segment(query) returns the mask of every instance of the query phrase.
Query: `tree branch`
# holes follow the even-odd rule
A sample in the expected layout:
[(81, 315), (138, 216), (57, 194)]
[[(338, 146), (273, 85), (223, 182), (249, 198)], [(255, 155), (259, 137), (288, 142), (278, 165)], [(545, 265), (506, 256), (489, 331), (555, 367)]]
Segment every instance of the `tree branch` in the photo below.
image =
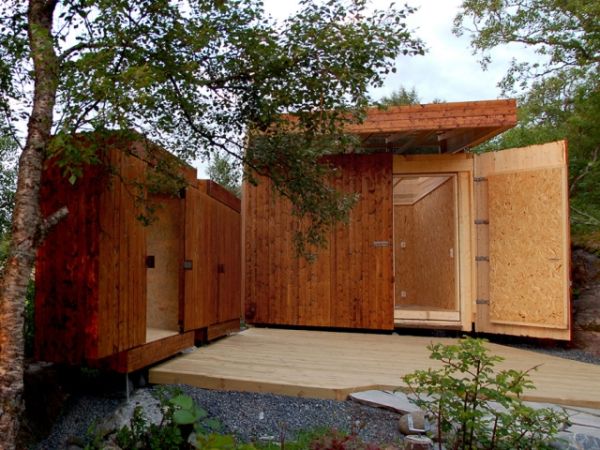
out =
[(35, 239), (36, 243), (36, 247), (43, 241), (51, 229), (69, 214), (68, 207), (64, 206), (59, 209), (50, 215), (43, 219), (38, 229), (37, 234)]

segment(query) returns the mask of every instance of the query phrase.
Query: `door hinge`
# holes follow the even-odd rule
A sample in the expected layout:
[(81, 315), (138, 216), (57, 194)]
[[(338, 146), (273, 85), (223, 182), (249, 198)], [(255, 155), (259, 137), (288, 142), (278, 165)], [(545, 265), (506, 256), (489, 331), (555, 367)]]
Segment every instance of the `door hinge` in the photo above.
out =
[(482, 219), (477, 219), (473, 222), (477, 225), (488, 225), (490, 221)]
[(488, 256), (477, 256), (475, 257), (475, 261), (481, 262), (479, 261), (485, 261), (489, 262), (489, 260), (490, 260)]
[(194, 267), (193, 266), (192, 260), (184, 260), (183, 265), (183, 269), (186, 270), (190, 270)]
[(490, 304), (489, 300), (485, 299), (476, 299), (476, 301), (475, 301), (477, 305), (488, 305)]
[(155, 256), (153, 255), (147, 255), (145, 260), (146, 268), (155, 268)]
[(217, 266), (217, 273), (225, 273), (225, 268), (224, 264), (220, 263)]
[(475, 182), (480, 182), (487, 181), (487, 177), (474, 177), (473, 180)]

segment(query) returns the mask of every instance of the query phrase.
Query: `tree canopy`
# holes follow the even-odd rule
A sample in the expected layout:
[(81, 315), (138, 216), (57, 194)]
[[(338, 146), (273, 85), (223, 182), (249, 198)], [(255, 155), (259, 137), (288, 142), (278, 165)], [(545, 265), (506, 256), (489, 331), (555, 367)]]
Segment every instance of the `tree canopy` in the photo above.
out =
[(600, 224), (600, 195), (596, 187), (600, 181), (600, 164), (598, 160), (600, 146), (600, 3), (581, 0), (465, 0), (455, 20), (455, 33), (470, 33), (473, 50), (480, 55), (484, 68), (490, 61), (492, 49), (507, 44), (524, 45), (538, 53), (540, 58), (537, 62), (514, 60), (500, 85), (505, 93), (520, 94), (519, 125), (481, 148), (485, 150), (522, 146), (567, 138), (569, 143), (570, 169), (570, 184), (573, 228), (576, 243), (582, 234), (596, 233), (595, 240), (600, 241), (597, 229)]
[(271, 178), (277, 191), (291, 200), (295, 212), (307, 225), (296, 241), (313, 245), (323, 243), (324, 230), (347, 213), (352, 200), (328, 187), (323, 178), (328, 169), (319, 162), (319, 156), (354, 144), (343, 132), (343, 123), (359, 121), (369, 101), (367, 87), (380, 86), (386, 73), (395, 70), (394, 59), (399, 54), (423, 54), (423, 44), (412, 36), (404, 21), (413, 9), (391, 7), (381, 11), (370, 11), (366, 0), (301, 0), (298, 12), (280, 24), (264, 14), (261, 0), (135, 0), (6, 0), (0, 7), (0, 123), (8, 135), (17, 134), (17, 121), (27, 121), (27, 134), (19, 160), (10, 250), (0, 285), (0, 324), (0, 430), (9, 448), (15, 447), (16, 420), (22, 408), (23, 303), (37, 248), (53, 225), (68, 213), (64, 207), (43, 218), (38, 199), (42, 168), (48, 156), (57, 156), (68, 179), (75, 184), (83, 163), (97, 162), (96, 149), (73, 145), (75, 134), (85, 131), (135, 130), (187, 160), (219, 150), (243, 162), (247, 180), (256, 183), (255, 173)]

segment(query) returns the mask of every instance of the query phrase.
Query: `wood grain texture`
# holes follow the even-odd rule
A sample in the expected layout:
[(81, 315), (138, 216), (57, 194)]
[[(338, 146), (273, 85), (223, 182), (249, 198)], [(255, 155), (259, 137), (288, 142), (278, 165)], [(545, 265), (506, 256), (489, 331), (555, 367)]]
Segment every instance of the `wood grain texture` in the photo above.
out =
[(389, 329), (393, 327), (392, 215), (391, 154), (372, 155), (346, 155), (327, 158), (337, 168), (329, 182), (338, 189), (348, 193), (357, 193), (360, 199), (350, 214), (349, 225), (339, 224), (330, 234), (327, 248), (316, 250), (316, 260), (311, 263), (296, 257), (292, 242), (294, 231), (303, 226), (291, 213), (292, 209), (288, 201), (276, 195), (268, 181), (263, 179), (257, 187), (246, 186), (245, 247), (245, 285), (246, 319), (252, 323), (357, 328)]
[[(456, 344), (456, 339), (393, 335), (252, 328), (152, 368), (149, 374), (149, 382), (163, 384), (182, 383), (213, 389), (265, 392), (303, 397), (329, 398), (344, 400), (349, 393), (371, 389), (383, 389), (406, 388), (401, 377), (416, 370), (439, 367), (439, 362), (431, 360), (426, 346), (432, 343)], [(527, 390), (522, 394), (525, 400), (600, 408), (600, 366), (574, 361), (534, 352), (489, 343), (485, 345), (491, 353), (506, 358), (497, 368), (504, 369), (527, 370), (534, 366), (540, 366), (530, 374), (536, 390)]]
[(450, 178), (413, 205), (394, 206), (396, 279), (395, 286), (395, 306), (400, 307), (411, 305), (427, 309), (459, 310), (456, 288), (457, 280), (457, 254), (456, 236), (457, 228), (455, 179)]
[(562, 168), (556, 168), (490, 176), (488, 180), (490, 217), (489, 233), (490, 269), (490, 317), (493, 322), (513, 324), (527, 324), (548, 327), (565, 328), (567, 324), (564, 296), (564, 282), (565, 262), (563, 258), (564, 225), (563, 212), (559, 206), (562, 202)]
[[(476, 176), (487, 177), (489, 181), (476, 184), (477, 216), (489, 222), (489, 226), (479, 226), (477, 232), (478, 254), (490, 255), (490, 262), (478, 264), (478, 297), (490, 299), (490, 304), (477, 305), (476, 328), (485, 332), (567, 340), (571, 337), (570, 323), (569, 254), (569, 228), (566, 142), (558, 142), (478, 155), (476, 159)], [(511, 193), (502, 198), (501, 189)]]
[(98, 277), (98, 260), (100, 233), (98, 218), (100, 213), (100, 192), (109, 174), (101, 166), (85, 167), (81, 178), (73, 185), (69, 183), (58, 166), (51, 159), (43, 171), (40, 193), (40, 207), (42, 215), (47, 216), (66, 205), (70, 213), (52, 229), (37, 253), (35, 273), (36, 292), (35, 301), (35, 354), (37, 359), (75, 364), (80, 362), (96, 348), (98, 339), (98, 323), (100, 311), (98, 307), (99, 294), (96, 285)]

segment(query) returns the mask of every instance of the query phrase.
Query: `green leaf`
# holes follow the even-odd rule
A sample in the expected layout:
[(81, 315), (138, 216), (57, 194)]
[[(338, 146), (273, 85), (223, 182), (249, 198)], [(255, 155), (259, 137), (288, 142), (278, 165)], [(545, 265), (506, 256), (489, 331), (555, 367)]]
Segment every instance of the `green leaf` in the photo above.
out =
[(173, 419), (177, 425), (187, 425), (195, 423), (197, 419), (196, 415), (192, 412), (188, 410), (181, 409), (173, 412)]
[(181, 408), (182, 409), (187, 410), (191, 410), (194, 406), (192, 397), (185, 395), (181, 394), (174, 397), (169, 400), (170, 403)]
[(77, 180), (77, 176), (74, 174), (73, 174), (69, 177), (68, 182), (72, 185), (74, 185)]

